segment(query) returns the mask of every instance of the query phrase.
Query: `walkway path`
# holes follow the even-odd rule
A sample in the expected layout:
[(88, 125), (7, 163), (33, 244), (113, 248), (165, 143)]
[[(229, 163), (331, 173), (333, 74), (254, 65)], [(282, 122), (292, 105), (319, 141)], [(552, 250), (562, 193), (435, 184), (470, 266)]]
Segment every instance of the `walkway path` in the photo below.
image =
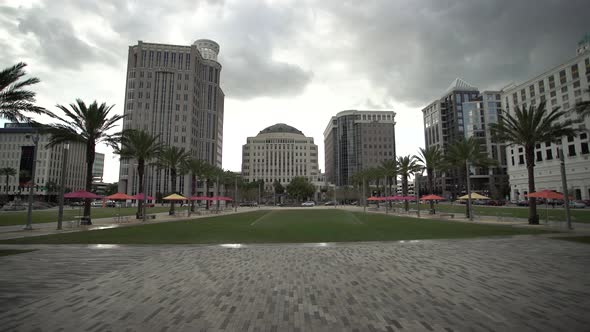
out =
[(590, 326), (590, 317), (587, 312), (590, 307), (590, 253), (588, 245), (531, 236), (491, 239), (420, 241), (324, 245), (317, 247), (306, 245), (202, 246), (11, 246), (11, 248), (39, 248), (39, 251), (0, 258), (0, 330), (15, 331), (355, 331), (492, 331), (558, 331), (584, 331)]

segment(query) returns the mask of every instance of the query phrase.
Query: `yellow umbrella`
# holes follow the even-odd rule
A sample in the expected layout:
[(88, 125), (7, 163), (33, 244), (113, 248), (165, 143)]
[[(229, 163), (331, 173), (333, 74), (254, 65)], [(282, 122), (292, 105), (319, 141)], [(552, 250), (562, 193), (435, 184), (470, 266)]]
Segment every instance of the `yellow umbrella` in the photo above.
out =
[[(471, 193), (471, 199), (474, 200), (485, 200), (490, 199), (490, 198), (479, 194), (475, 192), (473, 193)], [(468, 195), (466, 195), (459, 197), (458, 200), (466, 200), (468, 199)]]
[(187, 198), (181, 195), (176, 194), (172, 194), (168, 196), (167, 196), (161, 199), (166, 200), (179, 200), (177, 201), (183, 200), (187, 200)]

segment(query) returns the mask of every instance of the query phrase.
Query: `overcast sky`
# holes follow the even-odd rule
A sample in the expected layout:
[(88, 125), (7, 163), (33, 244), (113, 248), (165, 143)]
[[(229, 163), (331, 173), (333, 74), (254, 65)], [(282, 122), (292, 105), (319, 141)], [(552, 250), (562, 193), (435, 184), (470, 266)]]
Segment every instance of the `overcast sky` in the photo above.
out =
[[(320, 148), (320, 168), (324, 170), (323, 133), (331, 116), (345, 109), (393, 109), (397, 114), (396, 137), (398, 155), (414, 154), (424, 142), (421, 109), (443, 93), (454, 78), (460, 77), (481, 89), (498, 89), (510, 83), (523, 81), (573, 57), (578, 40), (589, 30), (589, 0), (502, 0), (351, 1), (343, 0), (291, 1), (201, 0), (176, 1), (71, 0), (21, 1), (0, 0), (0, 64), (5, 68), (19, 61), (28, 62), (27, 70), (43, 82), (34, 87), (40, 105), (55, 111), (55, 104), (69, 104), (77, 98), (115, 104), (114, 112), (123, 113), (127, 48), (138, 41), (190, 45), (196, 39), (206, 38), (216, 40), (221, 46), (219, 60), (223, 66), (221, 84), (226, 96), (223, 156), (223, 168), (237, 171), (241, 169), (241, 147), (246, 138), (275, 123), (286, 123), (313, 137)], [(105, 181), (118, 181), (118, 159), (105, 147), (99, 147), (99, 152), (106, 152)]]

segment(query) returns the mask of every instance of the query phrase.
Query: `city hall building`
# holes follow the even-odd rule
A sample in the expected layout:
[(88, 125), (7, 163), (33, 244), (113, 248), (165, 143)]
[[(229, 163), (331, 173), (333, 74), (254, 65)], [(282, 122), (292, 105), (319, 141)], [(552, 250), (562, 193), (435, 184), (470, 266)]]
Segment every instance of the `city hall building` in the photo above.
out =
[(294, 177), (305, 177), (316, 186), (323, 185), (323, 178), (318, 168), (318, 148), (312, 137), (307, 137), (299, 130), (283, 123), (279, 123), (264, 129), (256, 136), (247, 138), (247, 143), (242, 146), (242, 177), (246, 182), (264, 181), (264, 191), (273, 191), (273, 182), (278, 181), (284, 186), (288, 185)]

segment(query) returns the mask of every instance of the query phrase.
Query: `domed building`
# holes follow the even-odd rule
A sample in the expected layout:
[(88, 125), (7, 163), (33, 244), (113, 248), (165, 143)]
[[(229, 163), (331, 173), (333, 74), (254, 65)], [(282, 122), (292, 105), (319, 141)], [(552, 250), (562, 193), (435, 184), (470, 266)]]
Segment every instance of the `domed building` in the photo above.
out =
[(318, 167), (318, 148), (312, 137), (307, 137), (299, 130), (286, 124), (278, 123), (260, 131), (256, 137), (247, 137), (247, 143), (243, 145), (242, 176), (246, 182), (264, 181), (264, 191), (272, 191), (275, 180), (279, 182), (286, 187), (294, 177), (306, 177), (310, 181), (316, 183), (321, 176)]

